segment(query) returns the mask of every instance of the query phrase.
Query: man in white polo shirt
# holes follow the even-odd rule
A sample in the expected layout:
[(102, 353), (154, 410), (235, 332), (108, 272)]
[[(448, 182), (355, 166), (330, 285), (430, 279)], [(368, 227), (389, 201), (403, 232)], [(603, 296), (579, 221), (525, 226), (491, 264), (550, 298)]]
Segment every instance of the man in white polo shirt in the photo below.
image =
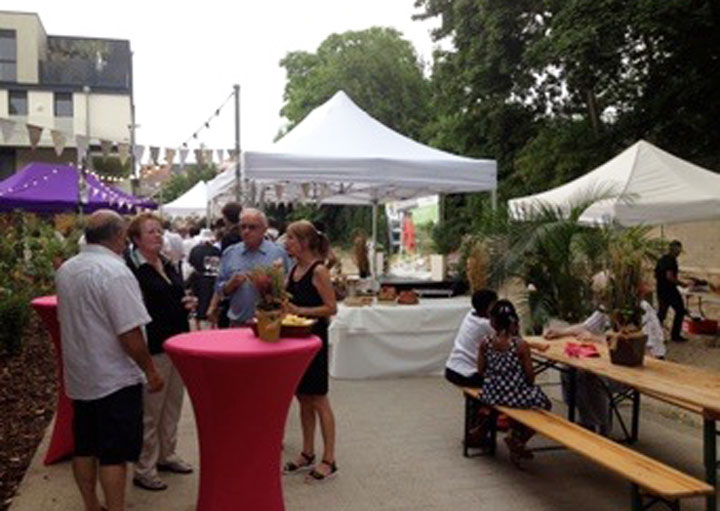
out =
[(86, 244), (78, 255), (65, 262), (57, 272), (56, 283), (66, 391), (74, 406), (73, 430), (75, 443), (73, 472), (87, 511), (102, 511), (95, 489), (98, 475), (105, 497), (107, 511), (125, 511), (126, 463), (137, 461), (142, 445), (142, 385), (146, 382), (151, 392), (163, 388), (163, 380), (156, 370), (145, 343), (142, 326), (150, 322), (137, 281), (120, 256), (125, 248), (126, 226), (121, 216), (109, 210), (100, 210), (89, 216), (85, 232)]

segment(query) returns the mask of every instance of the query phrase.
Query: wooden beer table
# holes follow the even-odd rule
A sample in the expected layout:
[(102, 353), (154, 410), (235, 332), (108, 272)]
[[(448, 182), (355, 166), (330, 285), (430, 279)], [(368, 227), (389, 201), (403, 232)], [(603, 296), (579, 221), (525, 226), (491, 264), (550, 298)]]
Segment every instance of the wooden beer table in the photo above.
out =
[[(566, 342), (575, 341), (574, 337), (551, 340), (528, 336), (525, 340), (538, 345), (545, 343), (549, 347), (544, 351), (533, 349), (533, 358), (549, 366), (564, 365), (572, 371), (577, 370), (587, 371), (630, 387), (638, 394), (633, 407), (633, 420), (635, 432), (637, 427), (637, 415), (639, 411), (639, 393), (656, 398), (676, 406), (701, 413), (703, 418), (703, 444), (706, 481), (717, 488), (717, 430), (716, 421), (720, 419), (720, 373), (646, 356), (643, 365), (638, 367), (630, 367), (612, 364), (610, 360), (607, 348), (604, 344), (596, 344), (600, 356), (593, 358), (578, 358), (569, 356), (565, 352)], [(716, 511), (716, 495), (707, 497), (707, 511)]]

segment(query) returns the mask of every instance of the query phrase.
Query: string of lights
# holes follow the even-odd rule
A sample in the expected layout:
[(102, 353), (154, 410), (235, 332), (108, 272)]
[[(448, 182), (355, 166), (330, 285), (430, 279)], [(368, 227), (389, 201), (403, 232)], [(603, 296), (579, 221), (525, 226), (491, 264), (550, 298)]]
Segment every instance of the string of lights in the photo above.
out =
[(234, 95), (234, 91), (233, 90), (223, 102), (205, 122), (189, 137), (181, 144), (183, 148), (188, 148), (188, 143), (194, 139), (198, 139), (198, 135), (204, 130), (210, 128), (210, 122), (215, 118), (219, 116), (221, 111)]

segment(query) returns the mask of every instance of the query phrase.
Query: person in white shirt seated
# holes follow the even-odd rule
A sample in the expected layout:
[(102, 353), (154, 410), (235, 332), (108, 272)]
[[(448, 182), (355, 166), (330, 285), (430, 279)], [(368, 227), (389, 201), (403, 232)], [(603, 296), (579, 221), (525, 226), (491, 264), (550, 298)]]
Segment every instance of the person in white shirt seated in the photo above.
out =
[[(611, 328), (610, 318), (604, 310), (597, 308), (584, 322), (560, 328), (548, 328), (543, 335), (547, 339), (552, 339), (569, 336), (573, 336), (582, 341), (605, 342), (605, 332)], [(663, 359), (666, 353), (663, 330), (655, 310), (651, 304), (645, 299), (652, 291), (647, 283), (641, 282), (638, 289), (638, 293), (641, 298), (639, 305), (643, 312), (641, 320), (643, 333), (647, 336), (646, 352), (653, 357)]]
[[(624, 386), (584, 371), (577, 371), (575, 399), (581, 425), (606, 436), (612, 431), (612, 416), (610, 412), (608, 391), (617, 392), (625, 388)], [(605, 332), (612, 327), (608, 314), (599, 307), (585, 322), (558, 328), (548, 328), (543, 335), (547, 339), (553, 339), (572, 336), (581, 341), (588, 342), (605, 342)], [(640, 306), (643, 311), (641, 322), (643, 332), (647, 337), (646, 351), (648, 355), (662, 359), (666, 352), (662, 327), (653, 306), (644, 299), (652, 291), (646, 282), (641, 282), (637, 291), (641, 297)], [(562, 373), (561, 378), (564, 399), (567, 403), (570, 384), (566, 373)], [(595, 284), (593, 287), (596, 294), (602, 292)]]
[(482, 378), (477, 371), (477, 361), (480, 342), (486, 337), (494, 335), (494, 331), (490, 324), (488, 316), (489, 310), (496, 301), (498, 297), (495, 291), (488, 289), (483, 289), (473, 293), (472, 302), (473, 310), (469, 311), (463, 320), (456, 335), (453, 348), (446, 363), (445, 378), (450, 382), (456, 385), (477, 388), (482, 387)]

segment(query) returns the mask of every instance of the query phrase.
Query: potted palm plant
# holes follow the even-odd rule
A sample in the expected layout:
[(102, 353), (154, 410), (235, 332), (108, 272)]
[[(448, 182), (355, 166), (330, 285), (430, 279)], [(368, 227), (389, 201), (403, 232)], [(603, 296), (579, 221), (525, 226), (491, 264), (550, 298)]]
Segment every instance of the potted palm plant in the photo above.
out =
[(612, 330), (606, 333), (611, 363), (628, 366), (641, 366), (643, 362), (647, 338), (642, 329), (642, 310), (640, 306), (641, 297), (639, 291), (643, 277), (642, 272), (645, 255), (641, 244), (636, 243), (637, 239), (632, 229), (611, 238), (608, 249), (608, 281), (605, 305), (610, 317)]

